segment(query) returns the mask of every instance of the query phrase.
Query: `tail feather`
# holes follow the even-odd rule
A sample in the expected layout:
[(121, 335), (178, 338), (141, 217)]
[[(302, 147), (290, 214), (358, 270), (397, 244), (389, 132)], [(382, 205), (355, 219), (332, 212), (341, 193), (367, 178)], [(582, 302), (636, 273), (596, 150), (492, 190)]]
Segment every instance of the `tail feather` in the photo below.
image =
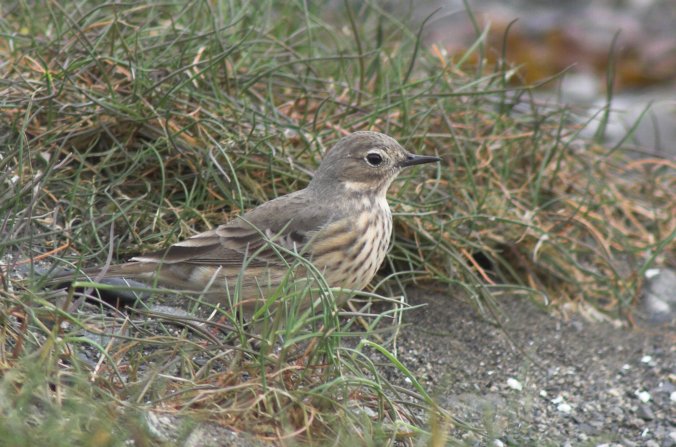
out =
[(136, 280), (148, 280), (157, 272), (158, 268), (157, 264), (137, 262), (128, 262), (128, 263), (113, 265), (104, 268), (98, 267), (88, 268), (75, 271), (67, 271), (56, 274), (52, 278), (52, 282), (57, 281), (100, 280), (114, 278), (126, 278)]
[(148, 287), (158, 270), (157, 264), (136, 262), (123, 263), (102, 268), (98, 267), (82, 269), (77, 271), (63, 271), (51, 276), (46, 284), (50, 287), (57, 288), (70, 287), (75, 281), (93, 281), (119, 287), (114, 290), (97, 290), (101, 298), (108, 302), (118, 302), (125, 305), (133, 303), (146, 295), (130, 290), (130, 288), (138, 289)]

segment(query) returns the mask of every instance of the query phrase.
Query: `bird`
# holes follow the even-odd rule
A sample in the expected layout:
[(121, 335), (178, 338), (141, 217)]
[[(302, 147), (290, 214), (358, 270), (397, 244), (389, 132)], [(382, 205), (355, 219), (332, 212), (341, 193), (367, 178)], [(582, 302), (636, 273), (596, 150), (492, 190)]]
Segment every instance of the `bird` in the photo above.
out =
[[(416, 155), (408, 151), (393, 138), (385, 134), (371, 131), (356, 131), (338, 140), (326, 154), (308, 185), (303, 189), (272, 199), (217, 227), (175, 243), (162, 250), (133, 257), (129, 262), (106, 267), (80, 270), (79, 275), (99, 280), (121, 279), (201, 294), (206, 302), (245, 309), (249, 314), (289, 279), (289, 270), (294, 278), (315, 277), (318, 271), (328, 287), (357, 291), (363, 290), (371, 281), (385, 259), (392, 236), (392, 215), (386, 196), (389, 187), (403, 168), (441, 161), (437, 156)], [(342, 294), (338, 306), (348, 299), (350, 294)], [(300, 257), (308, 262), (295, 262)]]

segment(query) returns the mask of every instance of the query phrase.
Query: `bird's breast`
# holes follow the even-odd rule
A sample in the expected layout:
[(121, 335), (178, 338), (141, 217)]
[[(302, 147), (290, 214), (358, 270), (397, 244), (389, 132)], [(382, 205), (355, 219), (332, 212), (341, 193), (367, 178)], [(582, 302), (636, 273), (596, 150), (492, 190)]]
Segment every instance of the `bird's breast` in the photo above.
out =
[(364, 288), (372, 279), (384, 260), (389, 247), (392, 229), (392, 221), (390, 209), (385, 199), (365, 201), (349, 215), (329, 224), (315, 236), (311, 249), (312, 262), (324, 275), (330, 286), (341, 287), (359, 290)]

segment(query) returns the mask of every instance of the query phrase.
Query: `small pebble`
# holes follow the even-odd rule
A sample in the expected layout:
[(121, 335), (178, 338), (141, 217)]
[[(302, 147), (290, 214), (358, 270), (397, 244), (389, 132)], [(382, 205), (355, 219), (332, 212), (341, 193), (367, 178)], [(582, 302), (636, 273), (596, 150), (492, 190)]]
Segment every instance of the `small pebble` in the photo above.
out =
[(646, 403), (650, 401), (651, 397), (650, 393), (646, 391), (638, 391), (638, 390), (634, 393), (641, 402)]
[(611, 388), (608, 390), (608, 394), (614, 397), (618, 397), (621, 396), (622, 392), (617, 388)]
[(650, 279), (655, 276), (659, 275), (660, 271), (660, 269), (647, 269), (645, 272), (645, 277), (648, 279)]
[(568, 414), (572, 411), (572, 407), (567, 403), (563, 402), (557, 406), (557, 410), (560, 412), (567, 414)]
[(645, 421), (636, 417), (632, 417), (624, 421), (624, 426), (629, 428), (636, 429), (642, 429), (645, 425)]
[(508, 387), (512, 389), (517, 391), (521, 391), (523, 388), (522, 384), (517, 380), (513, 378), (509, 378), (508, 377), (507, 382)]
[(637, 412), (637, 416), (642, 419), (646, 421), (650, 421), (655, 419), (655, 415), (652, 409), (647, 405), (639, 405)]

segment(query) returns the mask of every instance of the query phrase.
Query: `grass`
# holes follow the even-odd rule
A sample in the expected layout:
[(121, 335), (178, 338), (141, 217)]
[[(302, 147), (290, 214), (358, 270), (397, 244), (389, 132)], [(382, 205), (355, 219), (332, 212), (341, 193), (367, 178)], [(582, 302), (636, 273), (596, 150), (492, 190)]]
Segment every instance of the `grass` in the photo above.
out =
[[(372, 445), (461, 443), (440, 434), (452, 419), (428, 397), (395, 354), (396, 325), (404, 308), (396, 303), (381, 316), (367, 303), (339, 315), (330, 306), (317, 315), (297, 313), (292, 306), (258, 336), (220, 308), (198, 317), (158, 314), (152, 307), (130, 315), (84, 301), (78, 296), (44, 291), (34, 270), (62, 266), (88, 266), (124, 260), (139, 252), (157, 249), (215, 225), (266, 200), (304, 187), (331, 142), (353, 130), (376, 129), (392, 135), (414, 152), (439, 154), (444, 160), (435, 173), (426, 168), (408, 171), (390, 190), (396, 238), (387, 262), (366, 295), (398, 296), (407, 283), (464, 290), (480, 309), (491, 308), (503, 293), (522, 294), (543, 303), (578, 303), (629, 319), (647, 267), (674, 264), (673, 163), (656, 159), (628, 161), (621, 148), (608, 148), (579, 138), (580, 127), (565, 108), (538, 108), (528, 87), (514, 86), (504, 63), (492, 64), (482, 29), (466, 54), (448, 55), (420, 40), (421, 31), (373, 3), (325, 7), (301, 2), (196, 1), (125, 4), (85, 1), (24, 3), (4, 2), (0, 22), (0, 255), (2, 262), (0, 372), (0, 438), (11, 444), (119, 445), (132, 438), (139, 446), (159, 443), (146, 422), (147, 414), (180, 415), (181, 420), (217, 424), (283, 443)], [(372, 359), (379, 358), (414, 385), (410, 391), (385, 378)], [(189, 436), (189, 427), (174, 436)]]

